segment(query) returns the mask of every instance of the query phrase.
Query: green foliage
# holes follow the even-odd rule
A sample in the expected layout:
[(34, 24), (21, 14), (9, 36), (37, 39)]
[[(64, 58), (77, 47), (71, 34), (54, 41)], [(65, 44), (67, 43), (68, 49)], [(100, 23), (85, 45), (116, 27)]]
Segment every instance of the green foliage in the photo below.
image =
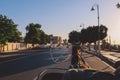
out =
[(30, 24), (26, 26), (26, 32), (27, 32), (24, 40), (25, 40), (26, 43), (32, 43), (34, 47), (34, 44), (37, 44), (38, 43), (39, 45), (40, 41), (40, 31), (41, 25), (39, 24), (30, 23)]
[(42, 30), (40, 30), (40, 44), (45, 44), (51, 41), (50, 40), (50, 39), (48, 35)]
[(73, 44), (81, 42), (80, 41), (80, 33), (76, 31), (73, 31), (69, 33), (69, 38), (68, 42), (72, 43)]
[(15, 32), (14, 30), (14, 35), (12, 35), (10, 39), (9, 38), (8, 42), (21, 42), (22, 38), (21, 36), (20, 38), (21, 33), (21, 31), (20, 33), (17, 29)]
[(103, 40), (107, 35), (107, 29), (108, 31), (107, 27), (106, 27), (103, 25), (99, 26), (100, 27), (96, 26), (90, 26), (86, 29), (82, 29), (81, 32), (81, 39), (80, 39), (82, 43), (86, 43), (86, 42), (90, 43), (94, 43), (99, 40)]
[(100, 34), (99, 32), (100, 36), (100, 40), (103, 40), (107, 35), (108, 28), (106, 26), (102, 25), (100, 27)]
[(27, 26), (26, 27), (26, 33), (27, 31), (25, 39), (23, 40), (27, 43), (32, 43), (33, 45), (34, 48), (34, 44), (45, 44), (51, 41), (50, 40), (50, 39), (48, 35), (42, 30), (40, 30), (41, 26), (42, 25), (38, 24), (31, 23)]
[(20, 38), (21, 32), (18, 31), (17, 26), (12, 20), (12, 19), (7, 18), (6, 16), (0, 15), (0, 44), (2, 47), (5, 43), (6, 45), (6, 42), (14, 42), (18, 41), (16, 42), (20, 41)]
[(79, 43), (77, 42), (82, 43), (95, 43), (97, 42), (95, 41), (102, 40), (107, 36), (107, 30), (108, 30), (106, 26), (102, 25), (101, 26), (97, 27), (99, 26), (89, 26), (89, 27), (85, 29), (84, 28), (80, 31), (82, 32), (73, 31), (69, 33), (69, 42), (73, 44), (75, 43)]
[(26, 28), (27, 33), (26, 34), (25, 39), (24, 39), (26, 43), (32, 43), (34, 48), (34, 44), (45, 44), (49, 42), (50, 42), (50, 40), (47, 34), (42, 30), (40, 30), (41, 26), (42, 25), (38, 24), (30, 23)]

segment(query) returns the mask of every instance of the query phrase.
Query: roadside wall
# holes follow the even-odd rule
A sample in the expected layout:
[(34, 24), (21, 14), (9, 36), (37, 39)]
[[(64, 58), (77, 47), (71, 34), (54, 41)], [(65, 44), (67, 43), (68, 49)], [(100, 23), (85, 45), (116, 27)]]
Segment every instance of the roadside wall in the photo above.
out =
[[(21, 50), (33, 48), (32, 45), (32, 44), (19, 43), (7, 43), (3, 48), (2, 46), (1, 52), (9, 52)], [(34, 44), (36, 45), (34, 47), (38, 46), (38, 44)]]

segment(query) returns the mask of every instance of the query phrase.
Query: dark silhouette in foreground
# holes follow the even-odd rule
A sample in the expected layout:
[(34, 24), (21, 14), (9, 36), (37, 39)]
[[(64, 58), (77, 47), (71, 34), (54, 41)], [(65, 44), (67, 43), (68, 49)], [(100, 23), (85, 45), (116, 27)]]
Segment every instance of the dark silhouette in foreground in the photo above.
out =
[(81, 51), (81, 47), (78, 45), (73, 45), (72, 48), (72, 53), (71, 66), (74, 68), (89, 68), (89, 66), (85, 64), (85, 62), (83, 58), (82, 59)]

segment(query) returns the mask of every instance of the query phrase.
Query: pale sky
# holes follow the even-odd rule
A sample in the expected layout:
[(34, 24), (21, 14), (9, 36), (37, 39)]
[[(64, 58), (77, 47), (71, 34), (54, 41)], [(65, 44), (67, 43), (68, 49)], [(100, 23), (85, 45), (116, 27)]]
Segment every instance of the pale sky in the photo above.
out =
[[(52, 34), (56, 36), (60, 36), (63, 38), (68, 38), (68, 33), (73, 30), (81, 31), (80, 30), (80, 25), (82, 24), (86, 25), (84, 27), (92, 26), (93, 25), (97, 25), (97, 11), (90, 11), (91, 7), (95, 4), (98, 4), (100, 9), (100, 24), (102, 24), (108, 27), (108, 35), (111, 36), (113, 42), (116, 43), (120, 43), (120, 9), (117, 9), (115, 5), (119, 2), (120, 2), (120, 0), (0, 0), (0, 14), (5, 15), (12, 19), (18, 26), (19, 31), (21, 31), (23, 36), (25, 35), (25, 26), (32, 22), (34, 23), (38, 23), (42, 25), (42, 30), (43, 30), (48, 34)], [(96, 9), (96, 6), (93, 7)]]

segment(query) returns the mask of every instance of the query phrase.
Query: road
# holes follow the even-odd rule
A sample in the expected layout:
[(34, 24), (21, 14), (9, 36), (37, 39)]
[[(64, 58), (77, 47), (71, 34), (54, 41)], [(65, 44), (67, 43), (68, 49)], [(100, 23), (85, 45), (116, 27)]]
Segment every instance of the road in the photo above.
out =
[(40, 73), (40, 71), (43, 71), (41, 70), (48, 68), (46, 67), (54, 66), (60, 62), (62, 62), (68, 59), (67, 57), (69, 57), (69, 50), (68, 50), (64, 48), (57, 48), (59, 49), (55, 49), (47, 50), (42, 52), (36, 51), (38, 52), (32, 52), (32, 54), (24, 55), (18, 57), (18, 56), (11, 59), (9, 58), (2, 60), (1, 59), (0, 66), (0, 80), (33, 80), (34, 77)]
[[(70, 63), (70, 57), (71, 49), (69, 48), (65, 48), (65, 47), (63, 48), (59, 48), (55, 49), (47, 50), (41, 52), (37, 51), (38, 52), (32, 52), (26, 53), (27, 55), (18, 56), (10, 58), (6, 58), (0, 61), (0, 80), (35, 80), (38, 75), (43, 71), (45, 71), (49, 68), (56, 68), (69, 69)], [(113, 68), (106, 63), (101, 60), (95, 56), (91, 54), (85, 53), (83, 53), (83, 56), (86, 62), (90, 67), (91, 68), (97, 69), (100, 70), (112, 71), (113, 73), (114, 69), (115, 68)], [(55, 71), (57, 70), (52, 70)]]

